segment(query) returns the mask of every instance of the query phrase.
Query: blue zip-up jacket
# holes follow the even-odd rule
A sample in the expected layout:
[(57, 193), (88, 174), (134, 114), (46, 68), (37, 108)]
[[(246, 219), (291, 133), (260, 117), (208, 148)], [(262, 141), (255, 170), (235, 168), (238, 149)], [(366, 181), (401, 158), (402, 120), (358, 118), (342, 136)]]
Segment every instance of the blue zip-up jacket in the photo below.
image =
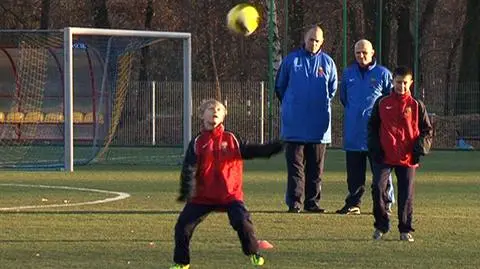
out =
[(392, 75), (388, 69), (374, 63), (362, 72), (358, 63), (354, 63), (346, 68), (343, 73), (340, 88), (340, 100), (344, 107), (343, 145), (345, 151), (367, 151), (367, 129), (369, 118), (370, 118), (373, 106), (377, 98), (383, 95), (389, 94), (393, 86), (392, 81)]
[(313, 55), (302, 47), (290, 53), (284, 58), (277, 74), (275, 86), (276, 94), (281, 103), (281, 140), (289, 142), (314, 143), (331, 143), (331, 102), (337, 89), (337, 71), (336, 66), (332, 58), (324, 52), (320, 51)]

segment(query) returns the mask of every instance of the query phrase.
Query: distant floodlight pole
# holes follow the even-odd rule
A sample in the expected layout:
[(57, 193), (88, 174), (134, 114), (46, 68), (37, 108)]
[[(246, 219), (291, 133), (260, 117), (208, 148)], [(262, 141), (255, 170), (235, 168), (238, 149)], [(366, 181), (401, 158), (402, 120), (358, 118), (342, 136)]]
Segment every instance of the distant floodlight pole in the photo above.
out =
[(273, 21), (273, 12), (274, 0), (269, 1), (270, 8), (269, 6), (268, 23), (268, 88), (269, 92), (268, 97), (268, 112), (269, 122), (268, 120), (269, 128), (269, 141), (271, 141), (273, 137), (273, 113), (272, 109), (273, 103), (274, 81), (273, 74), (273, 26), (274, 28)]
[(345, 69), (347, 66), (347, 0), (343, 0), (343, 68)]
[(415, 0), (415, 30), (414, 48), (415, 46), (414, 53), (414, 80), (418, 83), (414, 83), (414, 96), (418, 97), (419, 95), (417, 91), (418, 89), (418, 84), (421, 80), (418, 78), (419, 60), (419, 0)]
[(376, 11), (377, 16), (377, 20), (376, 27), (377, 31), (376, 46), (375, 50), (376, 50), (375, 56), (378, 64), (382, 64), (382, 52), (383, 32), (383, 2), (382, 0), (378, 0), (377, 5), (377, 13)]
[(289, 46), (289, 40), (288, 36), (289, 30), (288, 32), (289, 24), (289, 0), (285, 0), (284, 3), (285, 14), (284, 15), (285, 20), (284, 31), (284, 35), (283, 50), (282, 55), (286, 57), (287, 53)]
[(260, 143), (263, 144), (264, 142), (265, 135), (264, 130), (265, 123), (264, 120), (264, 108), (265, 94), (264, 96), (265, 84), (263, 80), (260, 84), (261, 91), (260, 92), (260, 102), (261, 100), (260, 107)]

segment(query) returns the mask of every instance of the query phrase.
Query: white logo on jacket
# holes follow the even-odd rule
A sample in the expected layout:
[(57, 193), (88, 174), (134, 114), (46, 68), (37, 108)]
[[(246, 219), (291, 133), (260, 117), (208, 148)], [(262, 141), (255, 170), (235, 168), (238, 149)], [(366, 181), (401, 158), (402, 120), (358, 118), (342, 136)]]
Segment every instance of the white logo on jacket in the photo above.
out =
[(294, 63), (294, 69), (297, 70), (301, 68), (302, 68), (302, 64), (300, 60), (298, 59), (300, 58), (294, 58), (293, 65)]
[(221, 144), (221, 149), (224, 151), (226, 151), (228, 144), (226, 141), (223, 141)]

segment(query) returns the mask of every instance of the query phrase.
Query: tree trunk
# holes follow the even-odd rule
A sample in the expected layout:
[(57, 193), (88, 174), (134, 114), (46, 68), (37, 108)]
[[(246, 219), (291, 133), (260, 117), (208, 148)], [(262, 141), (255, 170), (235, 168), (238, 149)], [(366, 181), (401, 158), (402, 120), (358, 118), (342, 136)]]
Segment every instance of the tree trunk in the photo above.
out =
[(400, 6), (397, 15), (398, 26), (397, 35), (397, 65), (407, 66), (413, 69), (414, 48), (413, 43), (414, 45), (414, 39), (410, 30), (410, 21), (411, 16), (410, 11), (408, 6)]
[(392, 36), (391, 32), (393, 16), (391, 8), (390, 10), (386, 5), (383, 6), (384, 10), (382, 22), (382, 41), (380, 45), (381, 47), (381, 64), (385, 66), (391, 67), (395, 65), (396, 63), (391, 59), (392, 41)]
[(208, 32), (209, 48), (210, 56), (212, 67), (214, 77), (215, 87), (215, 97), (218, 101), (222, 101), (222, 98), (220, 86), (218, 71), (216, 61), (215, 53), (214, 40), (215, 38), (213, 34), (213, 28), (208, 28), (211, 30), (207, 30)]
[(429, 0), (426, 5), (425, 9), (420, 19), (419, 26), (419, 30), (423, 32), (426, 30), (426, 26), (431, 22), (434, 15), (434, 12), (436, 7), (438, 3), (438, 0)]
[(303, 0), (298, 0), (296, 1), (291, 1), (291, 6), (290, 10), (293, 11), (289, 13), (289, 22), (290, 20), (289, 29), (290, 34), (291, 32), (292, 47), (296, 47), (300, 44), (303, 44), (304, 40), (304, 30), (305, 25), (304, 24), (305, 4)]
[[(467, 5), (467, 10), (465, 26), (465, 30), (463, 34), (463, 42), (459, 80), (459, 84), (456, 101), (456, 112), (460, 114), (475, 113), (480, 113), (480, 95), (479, 91), (480, 69), (480, 34), (479, 30), (480, 26), (480, 1), (476, 0), (468, 0)], [(466, 83), (472, 87), (464, 87), (465, 83)]]
[[(146, 81), (150, 79), (149, 76), (148, 72), (149, 60), (149, 47), (147, 46), (148, 47), (143, 47), (141, 50), (141, 54), (140, 73), (139, 77), (140, 81)], [(152, 27), (152, 19), (154, 14), (154, 10), (153, 6), (154, 0), (148, 0), (145, 15), (145, 19), (144, 26), (145, 30), (150, 30)]]
[[(149, 114), (149, 112), (151, 109), (150, 105), (145, 104), (152, 104), (151, 95), (141, 92), (136, 94), (134, 98), (131, 98), (133, 102), (131, 103), (135, 104), (136, 109), (129, 110), (131, 114), (137, 118), (140, 121), (144, 120), (144, 116)], [(148, 92), (150, 91), (149, 84), (150, 86), (151, 78), (149, 73), (150, 53), (150, 47), (141, 47), (141, 52), (139, 78), (141, 85), (149, 85), (144, 88)], [(154, 12), (153, 4), (155, 0), (148, 0), (146, 8), (144, 26), (145, 30), (150, 30), (152, 27), (152, 20)], [(152, 115), (152, 119), (154, 119), (156, 115)]]
[(446, 61), (447, 59), (447, 68), (445, 76), (445, 84), (447, 87), (445, 91), (444, 100), (444, 115), (447, 116), (452, 116), (454, 111), (451, 106), (451, 101), (452, 99), (451, 92), (455, 92), (452, 86), (453, 85), (452, 81), (452, 77), (451, 75), (453, 71), (454, 71), (452, 67), (454, 64), (454, 59), (460, 45), (461, 37), (457, 36), (450, 49)]
[(363, 22), (365, 26), (363, 36), (362, 38), (368, 39), (369, 41), (374, 42), (375, 38), (375, 24), (376, 10), (376, 6), (375, 4), (376, 0), (363, 0), (362, 3), (363, 10), (364, 14), (364, 22)]
[(50, 0), (42, 0), (41, 5), (41, 10), (40, 25), (40, 29), (48, 29), (49, 27), (50, 9)]
[[(346, 36), (348, 37), (349, 36), (351, 40), (346, 44), (352, 44), (359, 40), (361, 36), (364, 39), (364, 35), (360, 29), (359, 30), (360, 26), (358, 25), (359, 21), (361, 23), (359, 19), (359, 15), (356, 8), (355, 9), (355, 4), (351, 3), (353, 4), (348, 5), (347, 3), (347, 11), (348, 17), (347, 15), (348, 28), (351, 30), (347, 32), (350, 34)], [(347, 51), (347, 56), (350, 51), (350, 46), (348, 46)]]
[(91, 8), (93, 15), (93, 19), (94, 27), (99, 28), (110, 28), (110, 23), (108, 15), (108, 11), (106, 3), (106, 0), (91, 0)]
[[(206, 32), (207, 32), (208, 47), (211, 65), (213, 73), (213, 79), (215, 87), (215, 99), (222, 102), (222, 96), (219, 79), (219, 74), (216, 59), (215, 40), (216, 42), (216, 21), (208, 20)], [(216, 0), (210, 0), (206, 3), (208, 3), (207, 10), (208, 18), (215, 16), (215, 6), (212, 2)]]
[[(390, 57), (390, 53), (392, 48), (392, 38), (391, 31), (393, 17), (391, 5), (388, 1), (384, 0), (381, 6), (377, 4), (377, 14), (379, 11), (378, 9), (382, 9), (381, 26), (378, 26), (381, 31), (381, 39), (378, 37), (376, 38), (377, 42), (376, 41), (377, 58), (379, 58), (379, 64), (390, 67), (395, 65)], [(377, 23), (379, 23), (379, 20), (377, 16)]]

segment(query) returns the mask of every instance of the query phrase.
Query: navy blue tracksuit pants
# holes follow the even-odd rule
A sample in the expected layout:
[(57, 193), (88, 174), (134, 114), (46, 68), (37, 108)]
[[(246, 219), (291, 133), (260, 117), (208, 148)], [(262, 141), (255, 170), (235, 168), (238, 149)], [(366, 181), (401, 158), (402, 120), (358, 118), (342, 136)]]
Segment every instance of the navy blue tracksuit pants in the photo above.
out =
[[(348, 194), (345, 200), (345, 205), (349, 207), (354, 206), (360, 206), (362, 197), (365, 192), (366, 179), (367, 159), (370, 164), (370, 168), (373, 174), (373, 169), (372, 160), (369, 155), (367, 151), (346, 151), (346, 166), (347, 176)], [(395, 201), (394, 194), (393, 185), (391, 176), (389, 176), (386, 193), (387, 204), (391, 204)]]
[(398, 210), (398, 218), (399, 222), (398, 227), (400, 233), (407, 233), (413, 231), (412, 222), (413, 209), (414, 191), (414, 180), (416, 171), (416, 167), (395, 166), (373, 162), (374, 174), (372, 189), (374, 223), (374, 227), (385, 233), (390, 230), (390, 223), (389, 216), (386, 210), (385, 191), (387, 187), (389, 175), (393, 169), (397, 179), (398, 198), (397, 196)]
[(175, 228), (175, 237), (174, 262), (178, 264), (190, 264), (190, 244), (191, 238), (196, 227), (213, 211), (225, 211), (227, 212), (230, 224), (237, 233), (240, 240), (243, 252), (246, 256), (258, 253), (258, 243), (255, 235), (254, 228), (250, 215), (243, 202), (239, 201), (236, 201), (226, 205), (205, 205), (201, 204), (187, 203), (178, 218)]

